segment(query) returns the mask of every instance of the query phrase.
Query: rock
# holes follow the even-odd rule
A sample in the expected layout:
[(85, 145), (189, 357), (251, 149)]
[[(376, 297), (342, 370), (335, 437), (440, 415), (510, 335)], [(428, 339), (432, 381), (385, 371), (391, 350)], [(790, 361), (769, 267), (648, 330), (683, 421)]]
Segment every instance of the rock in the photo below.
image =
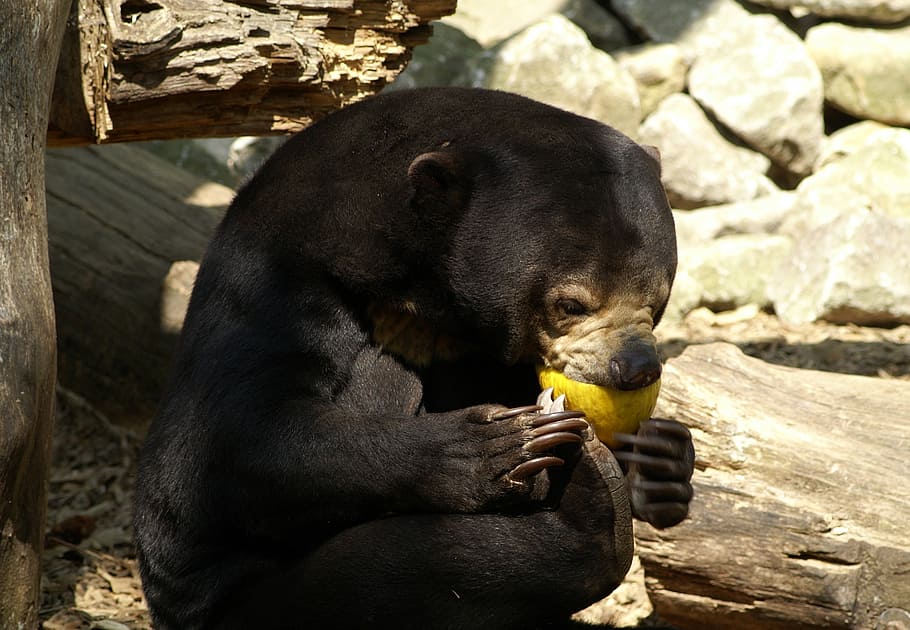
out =
[(552, 14), (561, 13), (584, 30), (594, 45), (604, 50), (611, 50), (627, 46), (630, 42), (629, 35), (620, 21), (594, 0), (535, 0), (531, 2), (524, 0), (459, 0), (456, 13), (443, 19), (443, 23), (460, 30), (485, 48), (493, 47), (537, 22)]
[(161, 327), (163, 331), (178, 335), (182, 329), (192, 290), (198, 271), (199, 263), (195, 261), (175, 261), (171, 265), (167, 274), (162, 282), (160, 314)]
[(788, 257), (784, 257), (770, 288), (770, 296), (779, 317), (788, 323), (807, 323), (821, 319), (840, 324), (849, 323), (873, 326), (890, 326), (910, 322), (910, 247), (910, 219), (880, 214), (856, 207), (804, 235)]
[(614, 10), (649, 38), (659, 42), (672, 42), (679, 46), (692, 64), (689, 74), (689, 92), (738, 136), (785, 168), (799, 174), (810, 172), (823, 136), (822, 102), (823, 92), (820, 74), (806, 53), (798, 37), (773, 16), (751, 14), (734, 0), (612, 0)]
[(654, 113), (643, 123), (639, 132), (639, 142), (658, 146), (662, 157), (662, 179), (672, 206), (679, 208), (692, 208), (751, 199), (777, 191), (776, 186), (764, 174), (771, 164), (766, 157), (728, 142), (715, 128), (695, 101), (683, 94), (675, 94), (666, 98)]
[(612, 0), (611, 5), (614, 11), (648, 39), (658, 42), (674, 43), (682, 48), (689, 61), (713, 49), (727, 50), (730, 44), (736, 42), (750, 30), (750, 13), (734, 0)]
[(910, 130), (902, 128), (891, 127), (875, 121), (862, 121), (836, 131), (830, 136), (817, 164), (817, 170), (862, 150), (866, 150), (873, 146), (890, 144), (897, 148), (906, 156), (910, 156)]
[(474, 87), (483, 86), (495, 53), (486, 49), (495, 45), (548, 16), (560, 12), (584, 31), (592, 44), (605, 51), (629, 45), (629, 35), (620, 21), (593, 0), (547, 0), (539, 3), (517, 2), (507, 0), (493, 4), (471, 0), (462, 0), (455, 15), (435, 24), (433, 35), (427, 44), (414, 49), (408, 66), (387, 89), (391, 90), (433, 86), (457, 86)]
[(892, 128), (884, 124), (869, 120), (864, 120), (842, 128), (831, 134), (823, 145), (815, 166), (815, 171), (856, 151), (864, 146), (880, 131)]
[(835, 23), (826, 23), (811, 28), (807, 34), (806, 47), (822, 73), (826, 98), (833, 106), (859, 118), (868, 118), (895, 125), (910, 125), (910, 77), (906, 70), (910, 64), (910, 27), (881, 30), (854, 27)]
[[(559, 12), (577, 25), (585, 32), (591, 42), (595, 47), (605, 51), (612, 51), (629, 46), (631, 42), (630, 36), (623, 24), (612, 14), (594, 0), (567, 0)], [(533, 4), (525, 0), (524, 4)], [(487, 6), (491, 3), (487, 0)]]
[(756, 319), (762, 313), (762, 309), (757, 304), (751, 303), (736, 308), (732, 310), (715, 312), (706, 307), (698, 307), (692, 310), (684, 316), (685, 325), (694, 325), (701, 328), (707, 327), (724, 326), (730, 326), (750, 321)]
[(486, 0), (459, 0), (456, 11), (453, 15), (443, 18), (441, 22), (459, 30), (485, 48), (492, 47), (549, 15), (560, 11), (566, 5), (566, 0), (537, 0), (530, 2), (523, 0), (497, 0), (493, 2)]
[(714, 325), (721, 326), (729, 326), (753, 320), (760, 314), (761, 308), (756, 303), (749, 303), (731, 310), (713, 313), (711, 319)]
[(698, 308), (701, 301), (701, 290), (696, 281), (686, 270), (679, 268), (673, 284), (670, 297), (661, 321), (676, 323), (681, 322), (693, 309)]
[(234, 177), (237, 186), (248, 180), (271, 155), (283, 144), (287, 141), (287, 136), (267, 136), (263, 137), (249, 136), (243, 136), (235, 139), (230, 145), (226, 161), (226, 165)]
[(406, 69), (384, 90), (410, 89), (421, 87), (444, 86), (460, 86), (467, 87), (480, 85), (486, 72), (485, 64), (487, 61), (484, 49), (480, 44), (457, 28), (444, 22), (438, 22), (433, 24), (433, 34), (428, 43), (414, 48), (411, 60)]
[(797, 174), (809, 174), (819, 153), (824, 134), (822, 111), (824, 93), (821, 75), (798, 37), (772, 15), (750, 16), (751, 28), (740, 35), (734, 45), (705, 51), (696, 58), (689, 72), (689, 93), (736, 135), (786, 169)]
[(643, 621), (653, 613), (653, 607), (648, 598), (644, 572), (639, 558), (636, 554), (632, 560), (632, 564), (622, 583), (609, 596), (581, 611), (573, 615), (572, 619), (578, 628), (593, 627), (639, 627)]
[(688, 67), (681, 49), (674, 44), (650, 44), (635, 48), (616, 53), (616, 60), (635, 80), (638, 87), (642, 114), (645, 118), (655, 111), (662, 100), (672, 94), (681, 92), (685, 89)]
[(833, 221), (843, 214), (861, 211), (910, 220), (910, 130), (885, 129), (880, 132), (882, 140), (871, 141), (849, 154), (825, 166), (798, 186), (799, 206), (782, 225), (781, 232), (802, 239), (805, 234)]
[(633, 137), (637, 134), (640, 117), (639, 97), (634, 79), (606, 53), (593, 47), (581, 29), (561, 15), (552, 15), (510, 39), (498, 49), (485, 82), (485, 87), (518, 93), (608, 124)]
[(877, 630), (905, 630), (910, 629), (910, 612), (899, 608), (888, 608), (882, 612), (879, 618), (877, 626)]
[(682, 246), (693, 246), (720, 237), (735, 234), (774, 234), (798, 204), (798, 195), (791, 191), (781, 191), (752, 200), (687, 211), (674, 211), (677, 237)]
[(207, 208), (215, 208), (222, 212), (228, 207), (233, 200), (235, 193), (234, 189), (212, 181), (201, 181), (191, 192), (184, 197), (183, 201), (187, 204)]
[(820, 16), (851, 19), (862, 22), (893, 23), (901, 22), (910, 16), (910, 0), (876, 0), (871, 2), (867, 0), (751, 0), (757, 4), (778, 9), (807, 11)]
[(715, 311), (723, 311), (754, 303), (762, 307), (770, 305), (769, 288), (777, 265), (768, 263), (788, 256), (793, 247), (793, 241), (786, 236), (737, 234), (718, 238), (710, 242), (680, 246), (678, 272), (668, 308), (670, 318), (675, 320), (698, 306), (706, 306)]

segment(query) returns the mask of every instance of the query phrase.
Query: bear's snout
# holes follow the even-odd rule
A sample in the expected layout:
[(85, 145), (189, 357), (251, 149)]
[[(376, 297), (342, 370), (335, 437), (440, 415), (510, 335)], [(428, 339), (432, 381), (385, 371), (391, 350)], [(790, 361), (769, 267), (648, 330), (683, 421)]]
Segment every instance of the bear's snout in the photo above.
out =
[(609, 359), (608, 379), (611, 387), (621, 390), (633, 390), (646, 387), (659, 379), (661, 374), (661, 364), (654, 345), (642, 339), (634, 339), (629, 341), (616, 353)]

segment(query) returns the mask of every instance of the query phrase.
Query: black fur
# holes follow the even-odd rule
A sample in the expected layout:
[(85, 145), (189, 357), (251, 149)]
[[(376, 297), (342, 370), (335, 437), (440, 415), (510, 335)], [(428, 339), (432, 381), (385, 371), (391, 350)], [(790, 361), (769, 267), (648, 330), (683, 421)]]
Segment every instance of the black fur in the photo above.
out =
[[(237, 194), (203, 259), (184, 326), (173, 379), (143, 449), (136, 495), (135, 529), (144, 586), (155, 626), (162, 629), (353, 627), (385, 623), (428, 628), (525, 628), (563, 622), (571, 613), (606, 595), (621, 581), (631, 559), (632, 537), (626, 485), (616, 461), (599, 442), (578, 443), (579, 430), (570, 419), (535, 430), (536, 412), (503, 414), (504, 406), (532, 405), (538, 391), (533, 369), (545, 292), (568, 275), (582, 275), (607, 291), (628, 290), (651, 296), (657, 283), (669, 286), (676, 265), (673, 226), (654, 160), (642, 148), (609, 127), (512, 95), (478, 90), (434, 89), (381, 95), (336, 113), (288, 141)], [(420, 364), (384, 350), (373, 334), (375, 305), (399, 308), (454, 348), (454, 354)], [(651, 304), (658, 319), (666, 295)], [(685, 470), (673, 482), (687, 483)]]

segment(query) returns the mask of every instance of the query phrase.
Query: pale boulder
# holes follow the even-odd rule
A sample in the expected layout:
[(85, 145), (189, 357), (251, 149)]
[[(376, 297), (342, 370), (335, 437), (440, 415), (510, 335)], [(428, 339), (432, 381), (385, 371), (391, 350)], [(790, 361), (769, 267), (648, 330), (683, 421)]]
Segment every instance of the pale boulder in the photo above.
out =
[(640, 103), (636, 83), (629, 73), (618, 65), (609, 54), (592, 46), (584, 32), (562, 15), (552, 15), (513, 37), (499, 48), (485, 80), (485, 87), (517, 93), (608, 124), (635, 138), (640, 120)]

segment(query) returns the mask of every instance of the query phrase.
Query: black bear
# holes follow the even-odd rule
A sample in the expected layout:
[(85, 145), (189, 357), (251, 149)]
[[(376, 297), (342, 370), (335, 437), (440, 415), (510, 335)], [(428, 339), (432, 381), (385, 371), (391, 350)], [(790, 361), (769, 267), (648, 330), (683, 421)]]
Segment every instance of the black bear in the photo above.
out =
[(694, 455), (687, 429), (670, 420), (647, 420), (616, 455), (594, 438), (580, 412), (540, 410), (535, 365), (552, 365), (573, 378), (629, 390), (651, 384), (661, 374), (652, 329), (662, 316), (675, 273), (676, 247), (672, 216), (662, 187), (657, 155), (606, 125), (511, 94), (482, 90), (439, 88), (383, 94), (336, 112), (286, 142), (239, 192), (223, 219), (200, 265), (168, 391), (143, 447), (137, 484), (134, 526), (144, 587), (155, 628), (352, 628), (391, 625), (420, 628), (534, 628), (560, 624), (620, 584), (632, 555), (631, 515), (665, 528), (686, 517)]

